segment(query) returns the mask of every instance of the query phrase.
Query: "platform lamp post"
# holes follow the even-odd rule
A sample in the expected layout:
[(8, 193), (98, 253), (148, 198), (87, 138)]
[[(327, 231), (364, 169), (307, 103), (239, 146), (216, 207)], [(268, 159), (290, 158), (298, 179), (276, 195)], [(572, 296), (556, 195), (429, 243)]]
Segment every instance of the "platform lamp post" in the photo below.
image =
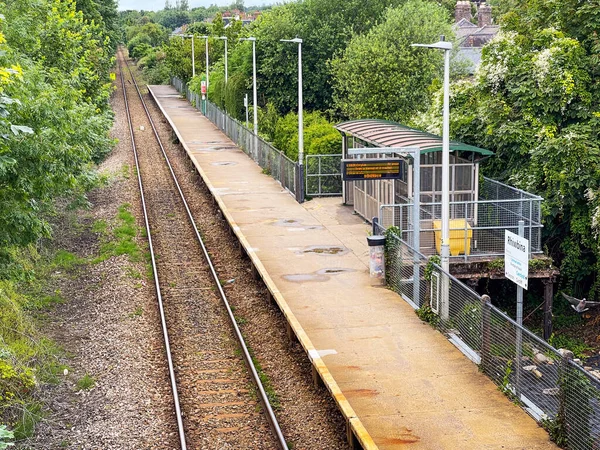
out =
[(303, 145), (303, 111), (302, 88), (302, 64), (301, 51), (302, 39), (297, 37), (290, 40), (282, 39), (279, 41), (284, 42), (298, 43), (298, 121), (299, 119), (298, 128), (298, 166), (296, 188), (296, 198), (299, 203), (304, 202), (304, 166), (303, 162), (304, 158)]
[(183, 38), (188, 37), (190, 37), (192, 41), (192, 77), (195, 77), (195, 58), (194, 39), (194, 35), (192, 34), (188, 34), (190, 35), (183, 35)]
[(240, 38), (241, 41), (251, 41), (252, 43), (253, 74), (253, 121), (254, 143), (253, 147), (255, 157), (258, 157), (257, 147), (258, 125), (257, 102), (257, 83), (256, 60), (256, 37), (249, 37), (247, 38)]
[(228, 37), (226, 36), (219, 36), (221, 37), (217, 37), (217, 39), (224, 40), (225, 46), (224, 58), (225, 64), (225, 82), (227, 85), (228, 77), (228, 53), (227, 49), (228, 45)]
[[(423, 47), (444, 50), (444, 86), (443, 101), (442, 166), (442, 181), (441, 242), (441, 267), (448, 275), (449, 271), (449, 252), (450, 254), (449, 241), (449, 83), (450, 61), (450, 52), (452, 49), (452, 43), (445, 40), (445, 36), (441, 36), (440, 41), (433, 44), (412, 44), (411, 47)], [(447, 275), (443, 276), (442, 302), (440, 313), (442, 320), (447, 320), (449, 317), (449, 281)]]
[(206, 101), (208, 98), (209, 76), (209, 64), (208, 41), (209, 37), (208, 35), (199, 36), (199, 37), (205, 39), (205, 51), (206, 73), (206, 92), (203, 96), (204, 104), (204, 110), (203, 112), (206, 117), (207, 107)]

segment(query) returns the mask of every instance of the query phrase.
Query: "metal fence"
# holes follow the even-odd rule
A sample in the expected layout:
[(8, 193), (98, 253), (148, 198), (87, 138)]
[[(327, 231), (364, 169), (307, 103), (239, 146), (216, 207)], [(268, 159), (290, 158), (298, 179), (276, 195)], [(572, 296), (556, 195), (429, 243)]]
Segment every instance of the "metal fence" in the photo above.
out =
[[(572, 450), (583, 450), (600, 449), (600, 380), (572, 359), (572, 355), (557, 350), (516, 322), (491, 304), (486, 296), (482, 297), (415, 250), (398, 236), (388, 233), (386, 248), (386, 269), (388, 285), (416, 308), (420, 308), (421, 317), (426, 319), (487, 374), (508, 397), (518, 404), (547, 429), (554, 440)], [(386, 231), (376, 224), (375, 231), (382, 235)]]
[(306, 175), (306, 195), (315, 197), (330, 196), (342, 196), (342, 179), (341, 168), (342, 154), (324, 154), (322, 155), (306, 155), (305, 171)]
[[(529, 240), (531, 254), (542, 253), (541, 234), (543, 225), (541, 223), (541, 206), (542, 198), (491, 179), (484, 177), (479, 187), (479, 200), (454, 201), (450, 203), (450, 232), (451, 258), (461, 258), (466, 261), (482, 256), (488, 257), (493, 256), (500, 257), (504, 255), (505, 229), (518, 234), (518, 224), (521, 219), (525, 222), (525, 238)], [(419, 226), (420, 232), (420, 252), (427, 254), (440, 253), (441, 227), (441, 203), (421, 203), (420, 208)], [(411, 243), (414, 226), (412, 203), (397, 204), (380, 206), (379, 223), (386, 228), (393, 225), (402, 229), (402, 239)]]
[[(297, 187), (301, 185), (298, 181), (301, 175), (299, 165), (291, 160), (287, 156), (247, 128), (241, 123), (227, 114), (210, 101), (206, 101), (206, 117), (220, 129), (239, 147), (261, 167), (264, 173), (269, 174), (298, 199), (298, 194), (303, 194)], [(186, 84), (176, 78), (172, 78), (172, 85), (190, 101), (197, 109), (201, 110), (201, 100), (199, 95), (189, 90)]]

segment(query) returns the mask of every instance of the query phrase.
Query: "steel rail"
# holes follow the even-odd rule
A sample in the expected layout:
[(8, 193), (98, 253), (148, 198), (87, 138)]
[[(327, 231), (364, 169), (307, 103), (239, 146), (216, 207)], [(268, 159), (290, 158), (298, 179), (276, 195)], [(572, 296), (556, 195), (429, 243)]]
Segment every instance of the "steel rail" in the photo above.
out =
[(151, 125), (153, 131), (164, 157), (187, 213), (190, 223), (193, 228), (208, 265), (222, 301), (227, 311), (232, 326), (241, 348), (245, 362), (250, 372), (254, 382), (259, 392), (259, 398), (264, 409), (268, 421), (281, 449), (288, 450), (287, 444), (263, 386), (255, 367), (244, 339), (231, 308), (207, 249), (196, 225), (195, 221), (173, 169), (145, 102), (136, 81), (126, 60), (124, 61), (131, 75), (134, 84)]
[[(155, 256), (145, 199), (137, 150), (129, 105), (127, 98), (126, 90), (121, 61), (119, 61), (119, 69), (124, 99), (125, 106), (132, 143), (134, 157), (144, 219), (150, 252), (155, 285), (157, 295), (166, 354), (176, 417), (181, 450), (186, 450), (187, 448), (178, 392), (171, 352), (170, 343), (166, 322), (161, 290), (159, 283)], [(121, 53), (122, 59), (127, 63)]]

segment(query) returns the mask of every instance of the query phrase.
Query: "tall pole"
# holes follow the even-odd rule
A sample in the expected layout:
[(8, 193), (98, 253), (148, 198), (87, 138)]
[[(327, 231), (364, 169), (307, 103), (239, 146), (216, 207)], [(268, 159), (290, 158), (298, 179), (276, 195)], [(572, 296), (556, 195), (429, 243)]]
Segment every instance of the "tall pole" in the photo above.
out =
[(450, 253), (449, 230), (449, 125), (449, 92), (450, 52), (452, 48), (452, 43), (445, 41), (445, 36), (441, 36), (440, 41), (433, 44), (412, 44), (413, 47), (422, 47), (439, 49), (444, 50), (444, 86), (443, 119), (442, 148), (442, 185), (441, 232), (441, 264), (442, 268), (445, 273), (442, 278), (442, 290), (440, 314), (442, 320), (447, 320), (449, 316), (449, 280), (447, 274), (449, 274), (449, 259)]
[(195, 58), (194, 39), (194, 34), (191, 35), (192, 41), (192, 77), (195, 77)]
[(226, 36), (225, 38), (225, 82), (227, 85), (228, 77), (228, 50), (227, 52), (228, 40)]
[(296, 200), (300, 203), (304, 202), (304, 169), (303, 162), (304, 158), (303, 145), (303, 110), (302, 87), (302, 64), (301, 49), (302, 39), (297, 37), (290, 40), (281, 39), (282, 42), (298, 43), (298, 162), (296, 174), (295, 190)]
[(257, 84), (256, 61), (256, 48), (255, 43), (256, 41), (254, 37), (252, 41), (253, 51), (253, 117), (254, 133), (256, 137), (258, 134), (258, 123), (257, 102)]
[[(442, 137), (443, 141), (442, 150), (442, 226), (441, 259), (442, 269), (449, 274), (449, 258), (450, 254), (449, 229), (449, 129), (449, 95), (450, 49), (444, 49), (444, 55), (445, 59), (444, 63), (443, 124), (443, 130)], [(449, 316), (449, 296), (448, 281), (446, 276), (444, 276), (445, 280), (444, 287), (444, 298), (442, 318), (447, 320)]]
[(205, 40), (205, 49), (206, 69), (206, 86), (207, 90), (206, 97), (208, 98), (209, 75), (209, 63), (208, 42), (208, 36), (206, 35), (207, 36), (202, 36)]
[(303, 88), (302, 77), (302, 63), (301, 50), (302, 40), (299, 40), (298, 45), (298, 122), (299, 120), (298, 127), (299, 131), (298, 144), (299, 164), (302, 168), (304, 159), (303, 148), (303, 97), (302, 92)]

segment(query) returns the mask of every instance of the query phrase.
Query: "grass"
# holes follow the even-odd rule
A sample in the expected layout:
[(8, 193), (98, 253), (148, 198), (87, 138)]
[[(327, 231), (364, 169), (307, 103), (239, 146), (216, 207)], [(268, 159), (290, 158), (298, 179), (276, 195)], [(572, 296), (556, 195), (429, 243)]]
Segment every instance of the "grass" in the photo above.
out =
[(87, 261), (70, 252), (63, 250), (59, 250), (55, 255), (53, 259), (50, 264), (51, 268), (66, 270), (71, 270), (82, 264), (83, 264)]
[(141, 317), (143, 314), (144, 309), (140, 306), (137, 306), (135, 310), (131, 313), (129, 314), (129, 318)]
[(558, 335), (553, 333), (549, 339), (548, 343), (557, 349), (561, 348), (571, 350), (576, 358), (583, 359), (587, 357), (586, 353), (594, 349), (585, 343), (582, 339), (571, 337), (565, 334)]
[(76, 382), (76, 387), (78, 391), (88, 390), (92, 389), (95, 385), (95, 379), (88, 374), (86, 374)]
[(131, 204), (125, 203), (119, 207), (116, 219), (117, 224), (112, 233), (112, 239), (101, 244), (100, 251), (100, 255), (91, 262), (96, 263), (102, 262), (111, 257), (116, 256), (127, 255), (130, 262), (137, 262), (141, 260), (142, 255), (142, 251), (134, 240), (137, 234), (138, 230), (135, 217), (130, 211)]

